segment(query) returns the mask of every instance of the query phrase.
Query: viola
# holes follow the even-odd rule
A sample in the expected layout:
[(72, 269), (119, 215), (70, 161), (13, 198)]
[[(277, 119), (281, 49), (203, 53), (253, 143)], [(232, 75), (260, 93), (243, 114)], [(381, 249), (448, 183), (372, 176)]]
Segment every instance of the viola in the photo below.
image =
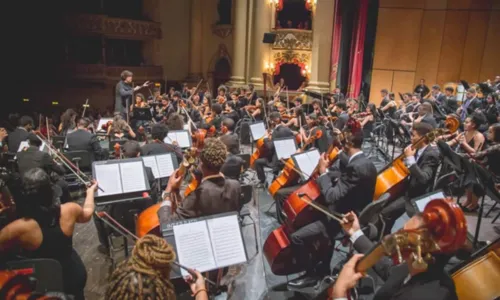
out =
[(267, 137), (262, 137), (256, 141), (256, 150), (252, 155), (250, 159), (250, 167), (254, 168), (253, 167), (256, 160), (267, 155), (267, 149), (265, 146), (265, 138)]
[[(294, 162), (292, 158), (286, 159), (285, 165), (281, 173), (273, 182), (269, 187), (268, 190), (273, 197), (281, 188), (288, 186), (297, 180), (299, 174), (295, 171), (296, 167)], [(316, 130), (315, 134), (309, 137), (302, 147), (296, 152), (298, 153), (303, 152), (307, 146), (311, 144), (322, 137), (323, 131), (321, 130)], [(296, 136), (299, 137), (299, 135)]]
[[(390, 194), (389, 201), (398, 197), (406, 188), (406, 180), (411, 173), (404, 163), (404, 152), (396, 158), (396, 159), (377, 175), (375, 190), (373, 198), (375, 202), (377, 200), (383, 195), (387, 193)], [(449, 115), (445, 122), (446, 129), (436, 129), (429, 133), (411, 146), (415, 149), (420, 148), (424, 142), (431, 142), (438, 136), (450, 133), (454, 133), (458, 129), (459, 123), (458, 119), (455, 116)]]
[[(152, 206), (151, 206), (139, 214), (136, 224), (136, 235), (140, 238), (147, 234), (153, 234), (159, 236), (160, 234), (160, 224), (158, 216), (158, 211), (161, 207), (161, 203), (158, 203)], [(197, 150), (193, 148), (184, 154), (184, 159), (180, 166), (175, 175), (174, 174), (171, 176), (179, 176), (183, 177), (186, 173), (190, 166), (195, 163), (194, 154)], [(174, 201), (172, 207), (172, 211), (175, 211), (178, 204)], [(173, 187), (174, 189), (178, 189), (180, 187)]]
[[(457, 204), (451, 199), (437, 199), (429, 202), (426, 206), (423, 213), (418, 217), (413, 218), (407, 223), (403, 229), (393, 234), (387, 236), (366, 254), (357, 264), (355, 268), (357, 272), (365, 273), (377, 263), (383, 256), (389, 256), (395, 261), (395, 265), (411, 260), (413, 268), (422, 270), (426, 270), (433, 259), (433, 254), (438, 254), (443, 253), (450, 254), (455, 252), (465, 244), (467, 235), (467, 223), (463, 212)], [(328, 300), (333, 300), (333, 286), (328, 291)], [(492, 299), (487, 297), (478, 299)], [(459, 298), (460, 299), (472, 299), (470, 298)]]

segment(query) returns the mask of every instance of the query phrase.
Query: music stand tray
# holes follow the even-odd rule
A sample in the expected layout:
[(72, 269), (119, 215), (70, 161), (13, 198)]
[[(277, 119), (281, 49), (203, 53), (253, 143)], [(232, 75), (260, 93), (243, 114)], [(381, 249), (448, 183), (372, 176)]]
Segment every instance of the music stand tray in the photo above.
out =
[(138, 120), (147, 121), (151, 121), (152, 117), (153, 119), (150, 108), (140, 108), (134, 107), (133, 110), (133, 119)]

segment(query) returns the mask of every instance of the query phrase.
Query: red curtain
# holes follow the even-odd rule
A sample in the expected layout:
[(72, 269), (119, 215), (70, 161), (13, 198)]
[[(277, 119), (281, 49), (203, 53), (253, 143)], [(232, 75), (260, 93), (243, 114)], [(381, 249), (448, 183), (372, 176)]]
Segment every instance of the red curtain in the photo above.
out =
[(335, 0), (334, 17), (334, 23), (332, 43), (331, 65), (330, 84), (330, 90), (333, 92), (337, 85), (337, 79), (338, 69), (340, 57), (340, 49), (342, 30), (342, 16), (340, 8), (340, 0)]
[(364, 51), (364, 45), (366, 32), (368, 5), (369, 7), (369, 0), (359, 0), (359, 7), (357, 13), (356, 23), (354, 24), (353, 37), (351, 46), (350, 65), (350, 71), (349, 86), (347, 95), (352, 98), (356, 97), (360, 94), (362, 79), (362, 74)]

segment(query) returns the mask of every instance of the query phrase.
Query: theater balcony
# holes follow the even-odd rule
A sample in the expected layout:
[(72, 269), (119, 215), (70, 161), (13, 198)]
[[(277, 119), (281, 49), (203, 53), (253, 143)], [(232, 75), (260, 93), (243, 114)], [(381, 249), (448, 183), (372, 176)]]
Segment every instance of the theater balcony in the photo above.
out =
[(163, 71), (161, 66), (108, 66), (100, 64), (73, 64), (67, 65), (60, 66), (61, 75), (66, 79), (79, 80), (93, 82), (117, 82), (120, 77), (120, 73), (124, 70), (128, 70), (134, 73), (134, 81), (140, 84), (144, 81), (162, 80), (163, 76)]

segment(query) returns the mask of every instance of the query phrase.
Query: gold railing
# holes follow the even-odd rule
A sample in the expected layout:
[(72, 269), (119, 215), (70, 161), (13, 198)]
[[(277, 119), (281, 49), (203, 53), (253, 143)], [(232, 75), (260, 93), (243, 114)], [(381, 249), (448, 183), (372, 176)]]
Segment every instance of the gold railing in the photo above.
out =
[(71, 15), (66, 17), (66, 23), (70, 31), (73, 32), (83, 34), (98, 34), (110, 37), (122, 37), (130, 39), (142, 39), (161, 38), (161, 30), (160, 23), (149, 21), (135, 20), (131, 19), (115, 18), (109, 17), (105, 15), (83, 14), (76, 15)]
[(273, 31), (277, 34), (276, 39), (273, 45), (273, 49), (278, 50), (299, 50), (312, 51), (312, 30), (292, 29), (276, 29)]
[(134, 81), (159, 80), (163, 78), (163, 71), (161, 66), (144, 66), (140, 67), (120, 66), (108, 66), (100, 64), (76, 64), (72, 65), (66, 65), (60, 67), (63, 75), (74, 79), (97, 81), (118, 81), (123, 70), (130, 70), (134, 75)]

